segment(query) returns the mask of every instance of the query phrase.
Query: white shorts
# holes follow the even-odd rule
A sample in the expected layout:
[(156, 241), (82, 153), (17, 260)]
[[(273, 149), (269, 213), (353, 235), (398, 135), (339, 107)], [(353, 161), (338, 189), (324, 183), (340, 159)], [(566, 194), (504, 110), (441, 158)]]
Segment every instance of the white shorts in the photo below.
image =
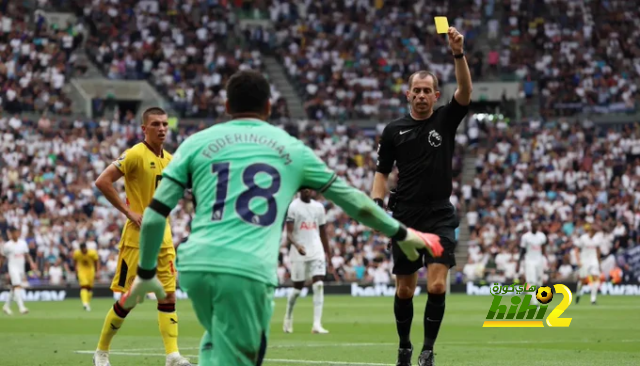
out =
[(588, 263), (583, 263), (579, 270), (579, 277), (583, 279), (588, 277), (591, 276), (595, 276), (599, 277), (600, 275), (600, 267), (598, 262), (586, 262)]
[(543, 274), (544, 276), (543, 264), (542, 262), (536, 263), (529, 263), (525, 262), (525, 280), (527, 284), (532, 285), (541, 285), (543, 282)]
[(326, 276), (326, 263), (324, 259), (314, 259), (316, 260), (302, 261), (293, 261), (291, 264), (291, 280), (294, 282), (301, 282), (312, 279), (312, 277), (321, 276)]
[(9, 274), (12, 287), (13, 286), (21, 286), (25, 277), (25, 273), (24, 270), (14, 269), (9, 269)]

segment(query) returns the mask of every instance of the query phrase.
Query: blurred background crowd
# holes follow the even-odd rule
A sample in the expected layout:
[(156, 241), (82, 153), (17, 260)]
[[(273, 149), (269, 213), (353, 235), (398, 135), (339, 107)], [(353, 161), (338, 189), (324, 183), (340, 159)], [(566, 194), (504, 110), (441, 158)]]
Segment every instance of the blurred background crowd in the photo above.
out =
[[(521, 87), (517, 97), (535, 114), (518, 119), (484, 118), (484, 113), (469, 113), (456, 138), (454, 192), (451, 198), (463, 223), (459, 230), (458, 263), (451, 281), (510, 281), (521, 276), (516, 271), (520, 239), (532, 221), (540, 222), (549, 240), (545, 268), (547, 279), (575, 280), (577, 260), (573, 245), (588, 223), (602, 231), (602, 277), (613, 282), (636, 281), (640, 273), (637, 249), (640, 218), (640, 124), (605, 125), (573, 116), (577, 114), (635, 113), (639, 101), (640, 31), (633, 2), (615, 0), (582, 2), (566, 0), (437, 0), (425, 1), (379, 0), (296, 1), (280, 0), (92, 0), (35, 0), (40, 9), (64, 8), (77, 14), (76, 24), (50, 25), (39, 11), (26, 11), (20, 3), (0, 0), (0, 235), (6, 241), (8, 227), (19, 227), (41, 272), (28, 274), (30, 285), (73, 283), (75, 279), (71, 254), (82, 242), (97, 250), (103, 266), (98, 280), (109, 282), (116, 268), (117, 246), (125, 217), (112, 207), (93, 184), (100, 172), (126, 149), (143, 139), (133, 110), (108, 113), (100, 100), (94, 101), (94, 118), (74, 116), (66, 88), (71, 78), (83, 76), (90, 64), (112, 80), (147, 80), (181, 116), (203, 120), (190, 126), (180, 124), (169, 136), (165, 149), (172, 151), (190, 134), (224, 120), (225, 81), (236, 71), (249, 68), (265, 71), (265, 56), (276, 57), (303, 106), (304, 118), (291, 118), (292, 102), (272, 83), (273, 122), (304, 141), (333, 169), (352, 185), (368, 193), (375, 169), (377, 141), (386, 123), (408, 112), (404, 96), (408, 74), (424, 68), (434, 71), (442, 84), (456, 81), (445, 37), (433, 37), (433, 15), (445, 15), (465, 36), (465, 49), (474, 81), (517, 80)], [(318, 197), (327, 209), (331, 256), (329, 281), (393, 283), (391, 256), (386, 250), (387, 240), (345, 216), (340, 209)], [(188, 236), (192, 207), (188, 195), (171, 215), (175, 244)], [(282, 246), (278, 276), (283, 284), (289, 277), (289, 247)], [(239, 28), (239, 18), (270, 19), (271, 28), (259, 25)], [(373, 128), (350, 122), (359, 118), (379, 123)], [(124, 200), (123, 181), (117, 183)], [(77, 57), (82, 48), (87, 57)]]

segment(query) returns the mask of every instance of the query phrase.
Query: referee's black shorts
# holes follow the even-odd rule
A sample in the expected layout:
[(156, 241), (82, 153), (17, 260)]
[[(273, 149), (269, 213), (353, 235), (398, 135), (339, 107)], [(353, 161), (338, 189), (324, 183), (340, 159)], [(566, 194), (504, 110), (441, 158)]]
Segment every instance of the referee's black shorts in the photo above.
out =
[(403, 203), (398, 203), (395, 208), (393, 213), (393, 217), (407, 226), (422, 232), (430, 233), (438, 235), (444, 250), (442, 256), (437, 258), (431, 257), (428, 253), (426, 249), (423, 250), (419, 259), (415, 261), (410, 261), (401, 250), (395, 241), (392, 241), (392, 255), (394, 263), (393, 274), (400, 275), (409, 275), (414, 273), (424, 266), (430, 263), (439, 263), (447, 265), (451, 268), (456, 265), (455, 256), (455, 250), (457, 243), (455, 233), (456, 228), (459, 226), (459, 220), (454, 207), (447, 198), (446, 200), (432, 202), (428, 205), (414, 206)]

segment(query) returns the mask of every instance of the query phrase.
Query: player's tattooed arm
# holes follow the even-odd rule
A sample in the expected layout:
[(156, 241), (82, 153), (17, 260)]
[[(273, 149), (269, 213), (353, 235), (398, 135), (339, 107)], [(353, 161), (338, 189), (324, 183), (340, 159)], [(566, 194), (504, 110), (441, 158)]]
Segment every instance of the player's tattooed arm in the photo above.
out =
[(154, 276), (158, 256), (164, 235), (165, 229), (167, 222), (167, 218), (183, 196), (185, 190), (182, 186), (170, 179), (163, 179), (155, 193), (152, 201), (145, 211), (143, 216), (140, 237), (140, 260), (138, 270), (138, 275), (142, 278), (149, 278)]

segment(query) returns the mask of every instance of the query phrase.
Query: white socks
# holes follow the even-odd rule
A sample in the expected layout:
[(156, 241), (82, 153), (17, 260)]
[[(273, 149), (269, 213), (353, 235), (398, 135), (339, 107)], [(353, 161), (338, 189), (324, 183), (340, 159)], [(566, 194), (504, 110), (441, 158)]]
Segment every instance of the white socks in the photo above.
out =
[(301, 290), (296, 289), (292, 289), (294, 290), (289, 294), (287, 302), (286, 313), (285, 317), (287, 320), (291, 320), (293, 316), (293, 309), (297, 300), (298, 297), (300, 296)]
[(578, 298), (581, 296), (582, 292), (583, 283), (581, 277), (578, 281), (577, 285), (577, 289), (576, 294)]
[(313, 294), (314, 316), (314, 326), (321, 326), (321, 321), (323, 309), (324, 297), (324, 290), (323, 281), (318, 281), (312, 285), (313, 290)]
[(600, 285), (600, 281), (592, 281), (590, 285), (591, 287), (591, 301), (592, 303), (596, 301), (597, 293)]
[[(313, 304), (314, 312), (313, 327), (320, 327), (322, 318), (324, 299), (324, 285), (323, 281), (319, 281), (312, 284), (313, 294)], [(293, 291), (288, 295), (285, 317), (285, 320), (291, 321), (293, 318), (293, 310), (296, 302), (302, 291), (294, 288)]]
[(22, 297), (23, 289), (21, 288), (12, 288), (10, 291), (8, 298), (4, 306), (5, 308), (10, 309), (12, 298), (16, 302), (20, 311), (24, 310), (25, 308), (24, 303)]
[(24, 292), (25, 291), (21, 288), (19, 288), (14, 290), (14, 298), (17, 304), (20, 311), (24, 310), (25, 308), (22, 297), (22, 295)]
[(6, 302), (4, 306), (4, 308), (10, 309), (12, 300), (14, 294), (14, 290), (15, 289), (11, 288)]

